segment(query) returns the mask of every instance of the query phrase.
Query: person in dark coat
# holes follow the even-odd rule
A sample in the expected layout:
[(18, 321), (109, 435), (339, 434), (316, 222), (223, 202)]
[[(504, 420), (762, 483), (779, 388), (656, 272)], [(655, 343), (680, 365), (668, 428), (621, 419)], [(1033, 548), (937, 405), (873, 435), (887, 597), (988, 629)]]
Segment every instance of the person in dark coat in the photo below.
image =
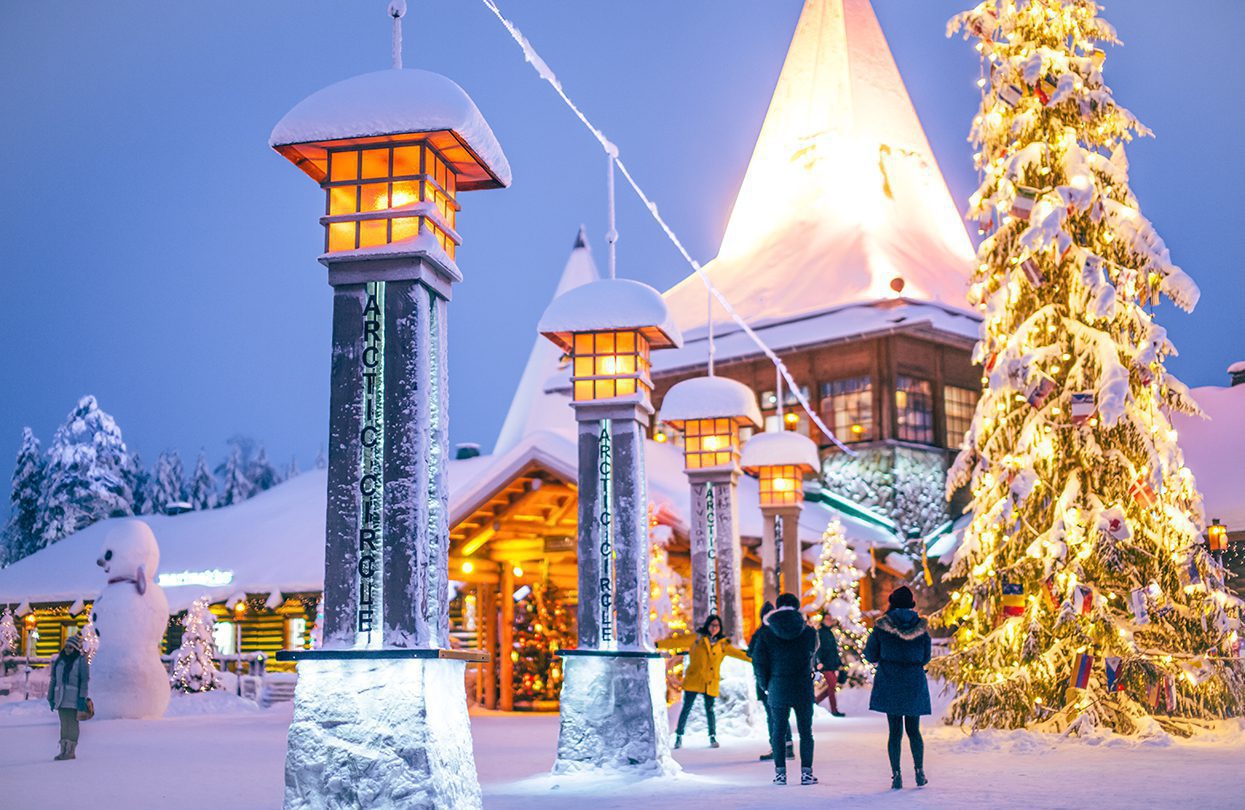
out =
[(89, 663), (83, 649), (83, 641), (80, 635), (75, 634), (67, 639), (61, 652), (52, 664), (48, 692), (49, 707), (58, 713), (60, 724), (60, 750), (55, 760), (68, 760), (76, 758), (76, 747), (79, 737), (79, 712), (87, 713), (88, 709)]
[[(766, 616), (774, 609), (774, 605), (766, 600), (760, 611), (760, 618), (761, 624), (753, 634), (749, 642), (747, 653), (750, 658), (754, 658), (757, 644), (763, 630)], [(772, 713), (762, 681), (756, 670), (754, 661), (754, 675), (756, 682), (756, 690), (757, 698), (765, 708), (767, 719), (767, 730), (772, 723)], [(789, 717), (784, 719), (786, 756), (791, 759), (794, 755)], [(761, 755), (759, 759), (763, 761), (773, 759), (774, 755), (772, 747), (769, 752)]]
[(837, 705), (837, 696), (838, 674), (843, 665), (838, 646), (837, 639), (830, 624), (832, 620), (824, 610), (823, 618), (818, 629), (818, 647), (816, 668), (826, 680), (828, 688), (827, 700), (832, 715), (836, 717), (844, 717), (844, 713), (840, 712)]
[(889, 611), (877, 621), (866, 642), (865, 659), (877, 665), (870, 701), (869, 709), (887, 714), (889, 727), (888, 752), (892, 773), (892, 789), (901, 789), (900, 754), (903, 735), (906, 729), (914, 762), (916, 783), (919, 787), (928, 783), (923, 768), (923, 740), (919, 729), (920, 716), (932, 714), (928, 684), (924, 668), (931, 660), (931, 642), (926, 621), (917, 614), (912, 590), (901, 586), (889, 595)]
[(814, 743), (812, 735), (813, 685), (812, 681), (813, 663), (817, 650), (817, 632), (803, 620), (799, 600), (794, 594), (784, 593), (776, 600), (776, 608), (768, 614), (756, 645), (755, 670), (764, 687), (770, 712), (770, 735), (776, 771), (774, 784), (786, 784), (785, 728), (792, 709), (795, 714), (800, 744), (801, 785), (816, 784), (818, 780), (812, 773)]

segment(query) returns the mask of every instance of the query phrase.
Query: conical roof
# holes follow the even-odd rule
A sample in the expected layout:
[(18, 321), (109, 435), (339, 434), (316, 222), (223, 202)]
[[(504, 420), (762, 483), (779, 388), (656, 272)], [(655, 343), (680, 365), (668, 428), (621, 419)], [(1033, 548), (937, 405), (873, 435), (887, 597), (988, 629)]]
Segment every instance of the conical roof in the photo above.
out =
[[(524, 436), (542, 430), (557, 431), (561, 429), (574, 433), (575, 423), (568, 394), (545, 393), (546, 383), (558, 373), (562, 352), (545, 337), (537, 335), (505, 419), (494, 446), (493, 454), (502, 454), (514, 447)], [(581, 227), (565, 266), (553, 298), (560, 296), (570, 290), (600, 279), (583, 227)]]
[[(899, 297), (968, 310), (965, 299), (974, 251), (871, 6), (868, 0), (807, 0), (717, 255), (706, 271), (743, 317), (755, 325), (828, 310), (842, 305)], [(686, 332), (705, 325), (705, 289), (693, 274), (665, 294), (677, 324)], [(716, 307), (715, 321), (725, 321), (725, 313)]]

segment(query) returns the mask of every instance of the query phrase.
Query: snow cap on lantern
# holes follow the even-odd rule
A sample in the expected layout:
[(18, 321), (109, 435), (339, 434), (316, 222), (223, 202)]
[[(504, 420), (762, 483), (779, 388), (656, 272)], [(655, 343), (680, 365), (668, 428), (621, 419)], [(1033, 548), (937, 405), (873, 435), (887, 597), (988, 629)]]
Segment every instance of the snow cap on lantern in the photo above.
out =
[(668, 391), (662, 403), (661, 419), (684, 433), (685, 464), (688, 470), (733, 466), (739, 455), (739, 429), (744, 426), (757, 428), (763, 421), (753, 390), (738, 381), (721, 377), (698, 377), (679, 382)]
[(650, 350), (682, 346), (682, 336), (672, 320), (662, 296), (650, 286), (628, 279), (603, 279), (573, 288), (552, 301), (540, 319), (538, 331), (571, 355), (573, 399), (577, 402), (626, 398), (647, 403), (651, 392)]
[(807, 437), (790, 431), (760, 433), (754, 436), (744, 445), (741, 462), (744, 471), (760, 476), (760, 497), (762, 506), (782, 506), (799, 504), (803, 498), (802, 482), (805, 475), (815, 472), (819, 466), (819, 455), (815, 443)]
[(460, 240), (455, 229), (458, 191), (507, 187), (511, 181), (510, 167), (495, 136), (473, 101), (459, 85), (440, 74), (421, 70), (392, 69), (355, 76), (324, 88), (302, 100), (277, 123), (270, 136), (269, 145), (326, 188), (327, 198), (325, 224), (327, 254), (416, 243), (423, 239), (440, 247), (452, 259)]

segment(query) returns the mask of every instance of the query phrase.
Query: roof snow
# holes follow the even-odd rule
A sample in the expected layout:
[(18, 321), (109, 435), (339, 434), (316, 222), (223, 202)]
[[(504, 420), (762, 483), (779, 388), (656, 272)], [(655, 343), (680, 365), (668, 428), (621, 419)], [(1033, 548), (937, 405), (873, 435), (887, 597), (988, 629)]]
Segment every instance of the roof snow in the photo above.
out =
[(270, 136), (270, 145), (275, 148), (296, 144), (424, 132), (452, 131), (462, 140), (501, 186), (509, 186), (512, 178), (510, 166), (494, 134), (473, 101), (459, 85), (442, 75), (424, 70), (395, 70), (391, 69), (356, 76), (325, 87), (302, 100), (277, 123)]
[[(745, 320), (754, 325), (858, 302), (902, 296), (964, 310), (974, 251), (868, 0), (807, 0), (719, 250), (705, 271)], [(706, 323), (705, 288), (694, 274), (665, 293), (676, 322), (686, 332)]]
[(821, 468), (817, 445), (809, 438), (790, 430), (754, 434), (744, 445), (741, 457), (741, 467), (747, 471), (753, 471), (764, 466), (787, 466), (792, 465), (804, 467), (813, 472)]
[[(569, 397), (563, 393), (545, 393), (546, 381), (561, 370), (562, 351), (545, 337), (537, 334), (513, 398), (493, 449), (494, 455), (501, 455), (516, 445), (523, 436), (543, 430), (556, 431), (566, 430), (574, 436), (575, 424)], [(599, 273), (592, 256), (585, 232), (581, 227), (556, 289), (555, 298), (575, 288), (599, 279)]]
[(747, 386), (735, 380), (722, 377), (694, 377), (675, 384), (666, 394), (663, 400), (660, 416), (661, 421), (679, 424), (691, 420), (725, 418), (737, 419), (756, 427), (763, 423), (755, 393)]

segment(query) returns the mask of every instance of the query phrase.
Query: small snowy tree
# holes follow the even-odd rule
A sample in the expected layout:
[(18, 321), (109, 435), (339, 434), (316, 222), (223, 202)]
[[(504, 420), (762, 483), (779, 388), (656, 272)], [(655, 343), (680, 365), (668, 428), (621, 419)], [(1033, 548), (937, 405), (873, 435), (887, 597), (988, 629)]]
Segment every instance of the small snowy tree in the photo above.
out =
[(48, 463), (39, 505), (39, 532), (43, 542), (51, 543), (105, 518), (132, 514), (133, 494), (127, 481), (130, 468), (130, 457), (118, 426), (113, 418), (99, 408), (95, 397), (88, 395), (82, 398), (55, 435), (48, 456)]
[(234, 443), (222, 471), (222, 487), (219, 505), (228, 506), (243, 502), (252, 494), (253, 488), (250, 481), (247, 477), (241, 448)]
[(207, 462), (205, 454), (200, 452), (189, 486), (189, 500), (195, 510), (206, 510), (215, 508), (217, 504), (217, 482)]
[(246, 475), (251, 485), (251, 495), (270, 489), (281, 481), (279, 472), (269, 461), (264, 447), (260, 445), (257, 454), (248, 464)]
[(81, 629), (80, 634), (83, 641), (83, 652), (87, 657), (88, 663), (93, 663), (94, 659), (99, 647), (99, 637), (95, 629), (94, 624), (88, 613), (88, 620)]
[(297, 462), (296, 457), (292, 456), (283, 476), (283, 480), (286, 481), (293, 479), (301, 473)]
[(133, 515), (153, 514), (152, 497), (153, 478), (144, 467), (139, 452), (132, 453), (126, 479), (130, 487), (133, 497), (131, 507)]
[(39, 502), (45, 475), (45, 464), (39, 441), (28, 427), (23, 429), (21, 444), (15, 460), (10, 499), (10, 518), (0, 538), (0, 566), (7, 565), (32, 553), (44, 545), (38, 532), (39, 516)]
[[(0, 618), (0, 660), (16, 651), (18, 642), (20, 638), (20, 632), (17, 627), (12, 611), (7, 608)], [(0, 675), (4, 670), (0, 669)]]
[(318, 452), (314, 462), (314, 468), (318, 470), (322, 470), (327, 468), (327, 460), (322, 446)]
[(650, 554), (649, 559), (650, 603), (650, 637), (657, 640), (688, 631), (690, 619), (687, 607), (686, 583), (669, 563), (668, 545), (673, 534), (669, 526), (661, 525), (650, 519)]
[(192, 604), (183, 620), (184, 631), (180, 647), (174, 654), (171, 681), (172, 686), (185, 692), (207, 692), (221, 687), (221, 679), (214, 662), (215, 650), (212, 629), (215, 621), (206, 597), (199, 597)]
[(159, 454), (155, 468), (152, 498), (153, 512), (157, 514), (165, 514), (171, 504), (183, 502), (186, 500), (186, 487), (182, 462), (179, 455), (175, 450)]
[(839, 643), (840, 655), (848, 672), (848, 683), (855, 685), (866, 682), (871, 676), (872, 668), (862, 657), (868, 633), (863, 621), (858, 583), (866, 574), (856, 566), (856, 552), (849, 546), (841, 521), (836, 517), (829, 522), (823, 534), (819, 558), (811, 578), (811, 586), (806, 595), (814, 607), (822, 611), (824, 620), (833, 630)]

